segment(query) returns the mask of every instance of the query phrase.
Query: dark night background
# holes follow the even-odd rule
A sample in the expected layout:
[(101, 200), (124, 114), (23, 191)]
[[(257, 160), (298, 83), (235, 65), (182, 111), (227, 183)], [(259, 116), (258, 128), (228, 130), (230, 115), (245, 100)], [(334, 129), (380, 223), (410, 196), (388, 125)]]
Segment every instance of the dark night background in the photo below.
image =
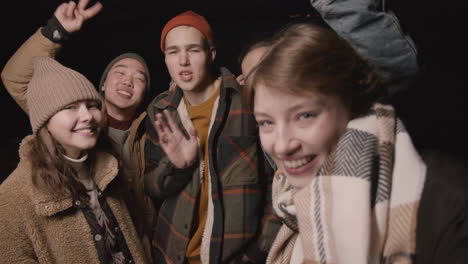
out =
[[(292, 20), (307, 17), (317, 20), (318, 16), (307, 0), (288, 0), (186, 1), (103, 0), (104, 10), (96, 17), (87, 23), (82, 31), (74, 36), (65, 46), (58, 58), (64, 65), (75, 69), (87, 76), (94, 84), (98, 84), (101, 74), (108, 62), (119, 54), (129, 51), (137, 52), (147, 60), (151, 73), (151, 98), (168, 87), (169, 78), (159, 46), (160, 33), (164, 23), (174, 15), (187, 10), (193, 10), (205, 16), (212, 26), (215, 35), (217, 47), (217, 64), (228, 66), (235, 75), (239, 73), (238, 59), (240, 51), (254, 38), (271, 32)], [(411, 35), (419, 50), (419, 57), (422, 67), (422, 74), (412, 88), (401, 94), (393, 100), (399, 114), (404, 121), (418, 149), (438, 149), (467, 160), (468, 136), (467, 84), (465, 80), (468, 73), (468, 41), (466, 37), (468, 22), (468, 4), (460, 0), (453, 1), (387, 0), (386, 8), (394, 12), (400, 19), (402, 29)], [(2, 4), (0, 22), (2, 29), (0, 60), (0, 66), (2, 69), (8, 59), (24, 41), (49, 19), (62, 0), (40, 0), (38, 1), (9, 1)], [(1, 83), (0, 85), (0, 107), (3, 123), (1, 131), (2, 141), (0, 149), (0, 183), (15, 168), (18, 161), (18, 144), (24, 136), (32, 132), (27, 117), (9, 96)]]

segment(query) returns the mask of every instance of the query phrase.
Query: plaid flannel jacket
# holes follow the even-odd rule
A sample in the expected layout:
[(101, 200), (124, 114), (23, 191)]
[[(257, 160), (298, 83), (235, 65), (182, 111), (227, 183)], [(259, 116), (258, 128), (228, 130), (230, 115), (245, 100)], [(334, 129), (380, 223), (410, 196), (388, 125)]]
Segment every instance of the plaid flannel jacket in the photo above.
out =
[[(218, 105), (208, 140), (209, 161), (205, 168), (209, 169), (214, 218), (209, 243), (209, 263), (241, 263), (241, 258), (244, 253), (255, 263), (263, 263), (282, 222), (272, 213), (271, 188), (273, 172), (263, 156), (253, 115), (245, 110), (241, 102), (241, 88), (237, 83), (234, 76), (225, 68), (221, 68), (222, 82)], [(195, 214), (200, 188), (200, 164), (196, 164), (189, 169), (174, 169), (158, 143), (157, 134), (153, 128), (154, 114), (168, 108), (183, 132), (187, 133), (182, 124), (177, 108), (183, 96), (181, 88), (172, 93), (167, 91), (155, 98), (148, 108), (147, 128), (149, 135), (145, 149), (147, 168), (145, 176), (145, 190), (158, 203), (162, 202), (153, 238), (153, 258), (156, 263), (184, 263), (187, 245), (191, 237), (192, 223)]]

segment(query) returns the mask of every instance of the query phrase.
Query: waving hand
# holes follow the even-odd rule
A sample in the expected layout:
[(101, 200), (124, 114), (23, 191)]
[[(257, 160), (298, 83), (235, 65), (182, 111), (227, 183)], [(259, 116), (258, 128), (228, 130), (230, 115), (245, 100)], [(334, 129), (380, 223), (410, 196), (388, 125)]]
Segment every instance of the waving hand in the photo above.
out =
[(158, 134), (160, 144), (169, 159), (176, 168), (186, 168), (193, 164), (197, 156), (197, 150), (198, 146), (195, 128), (191, 127), (189, 130), (189, 136), (188, 140), (177, 126), (168, 110), (164, 110), (164, 114), (167, 120), (166, 124), (161, 113), (156, 114), (156, 120), (154, 124), (155, 129)]

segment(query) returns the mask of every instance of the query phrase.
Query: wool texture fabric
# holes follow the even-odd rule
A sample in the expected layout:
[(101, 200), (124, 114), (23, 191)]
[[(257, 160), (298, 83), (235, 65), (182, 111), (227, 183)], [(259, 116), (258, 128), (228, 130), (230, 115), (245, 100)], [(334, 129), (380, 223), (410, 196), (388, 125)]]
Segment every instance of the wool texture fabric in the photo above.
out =
[(79, 101), (86, 100), (102, 101), (100, 96), (91, 82), (81, 74), (73, 70), (62, 65), (53, 59), (46, 57), (35, 57), (33, 63), (33, 76), (28, 86), (26, 94), (27, 106), (29, 110), (29, 117), (33, 132), (35, 133), (56, 113), (69, 104)]
[(190, 26), (195, 28), (201, 32), (205, 37), (211, 45), (214, 45), (214, 41), (213, 34), (211, 27), (207, 20), (202, 16), (192, 11), (186, 11), (174, 17), (166, 23), (163, 29), (161, 34), (160, 47), (163, 53), (165, 50), (165, 39), (169, 31), (176, 27), (181, 26)]
[(148, 92), (150, 87), (150, 74), (148, 66), (144, 58), (137, 54), (136, 53), (128, 52), (129, 53), (124, 53), (118, 56), (111, 61), (106, 67), (101, 77), (98, 89), (102, 91), (103, 86), (107, 78), (107, 75), (111, 68), (117, 63), (122, 60), (127, 58), (134, 59), (140, 62), (143, 66), (145, 70), (146, 83), (147, 85), (146, 92)]
[[(351, 120), (348, 124), (346, 131), (339, 141), (337, 146), (328, 157), (317, 174), (308, 185), (301, 189), (295, 189), (287, 183), (287, 179), (280, 170), (276, 173), (273, 184), (273, 206), (278, 216), (283, 219), (283, 224), (269, 253), (267, 263), (289, 263), (293, 257), (292, 252), (303, 252), (301, 263), (346, 263), (357, 264), (368, 263), (372, 264), (383, 263), (413, 263), (415, 253), (417, 212), (426, 174), (426, 166), (415, 149), (408, 134), (403, 125), (395, 116), (394, 109), (389, 105), (375, 104), (367, 116)], [(294, 251), (295, 244), (300, 237), (302, 250)]]

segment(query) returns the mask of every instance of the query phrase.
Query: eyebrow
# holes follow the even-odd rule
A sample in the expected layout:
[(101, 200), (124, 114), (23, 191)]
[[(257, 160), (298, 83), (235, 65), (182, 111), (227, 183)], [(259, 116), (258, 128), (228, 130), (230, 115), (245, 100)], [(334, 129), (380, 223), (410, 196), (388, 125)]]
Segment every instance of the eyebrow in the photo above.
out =
[[(193, 48), (199, 48), (203, 49), (203, 45), (201, 44), (187, 44), (189, 45), (185, 45), (184, 48), (188, 49)], [(166, 51), (169, 50), (178, 50), (180, 49), (179, 46), (173, 45), (174, 46), (169, 46), (165, 49)]]
[[(129, 68), (127, 65), (123, 64), (118, 64), (113, 67), (115, 68)], [(145, 76), (145, 78), (147, 78), (147, 74), (143, 71), (139, 70), (137, 70), (138, 72)]]
[[(289, 114), (297, 111), (303, 109), (301, 108), (308, 107), (303, 104), (305, 103), (300, 103), (302, 104), (297, 104), (287, 109), (287, 113)], [(315, 99), (317, 100), (314, 100), (317, 105), (319, 105), (319, 107), (324, 107), (327, 105), (324, 101), (320, 99)], [(266, 111), (255, 111), (254, 109), (254, 115), (269, 116), (268, 112)]]
[(186, 47), (190, 49), (191, 48), (203, 48), (203, 45), (199, 44), (190, 44), (186, 46)]

